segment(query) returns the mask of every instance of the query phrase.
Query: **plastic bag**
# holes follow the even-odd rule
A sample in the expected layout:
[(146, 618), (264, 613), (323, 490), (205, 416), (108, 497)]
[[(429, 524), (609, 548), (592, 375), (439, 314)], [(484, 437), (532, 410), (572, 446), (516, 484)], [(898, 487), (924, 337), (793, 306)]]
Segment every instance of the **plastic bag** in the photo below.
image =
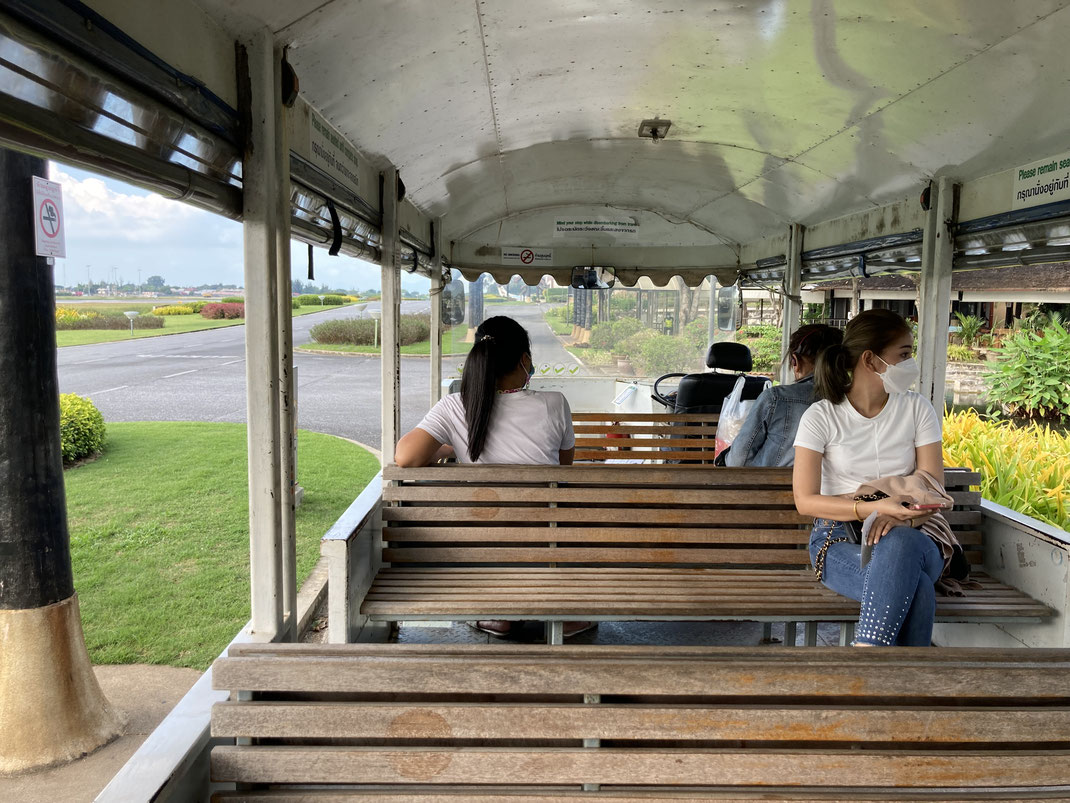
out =
[(732, 444), (742, 427), (750, 408), (754, 404), (753, 400), (743, 401), (742, 397), (745, 381), (745, 376), (739, 376), (736, 381), (731, 392), (724, 400), (718, 420), (718, 425), (715, 436), (715, 456), (720, 454)]

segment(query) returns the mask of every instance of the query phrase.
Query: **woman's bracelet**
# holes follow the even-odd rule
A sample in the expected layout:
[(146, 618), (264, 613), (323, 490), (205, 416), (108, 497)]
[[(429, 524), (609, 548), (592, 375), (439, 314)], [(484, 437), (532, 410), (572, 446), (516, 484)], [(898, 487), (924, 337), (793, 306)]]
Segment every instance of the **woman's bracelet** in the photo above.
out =
[(854, 500), (853, 511), (855, 520), (862, 520), (858, 513), (858, 509), (859, 500)]

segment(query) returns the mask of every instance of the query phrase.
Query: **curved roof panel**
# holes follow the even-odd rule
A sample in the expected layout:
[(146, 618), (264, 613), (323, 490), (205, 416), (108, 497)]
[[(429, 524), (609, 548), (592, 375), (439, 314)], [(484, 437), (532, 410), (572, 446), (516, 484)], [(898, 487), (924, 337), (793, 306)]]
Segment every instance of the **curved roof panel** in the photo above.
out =
[[(1070, 85), (1063, 69), (1070, 0), (969, 0), (870, 2), (863, 0), (674, 0), (551, 0), (523, 3), (506, 0), (427, 2), (420, 0), (197, 0), (208, 12), (229, 26), (267, 25), (285, 45), (300, 77), (302, 94), (372, 160), (397, 165), (417, 208), (443, 218), (446, 239), (466, 239), (496, 222), (559, 206), (647, 210), (688, 224), (729, 244), (747, 243), (782, 229), (790, 221), (813, 223), (906, 197), (936, 173), (968, 180), (1064, 149)], [(666, 142), (637, 138), (640, 120), (656, 117), (673, 121)]]

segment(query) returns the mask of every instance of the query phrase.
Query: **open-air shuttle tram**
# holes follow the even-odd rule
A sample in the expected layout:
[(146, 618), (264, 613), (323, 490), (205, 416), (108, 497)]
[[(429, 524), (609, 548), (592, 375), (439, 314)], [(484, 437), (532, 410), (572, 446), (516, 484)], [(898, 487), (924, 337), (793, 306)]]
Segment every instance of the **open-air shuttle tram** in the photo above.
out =
[[(434, 295), (454, 268), (471, 280), (486, 272), (503, 282), (517, 273), (531, 284), (548, 274), (567, 286), (576, 267), (609, 266), (621, 286), (649, 277), (658, 287), (677, 276), (693, 287), (712, 275), (721, 286), (774, 285), (783, 293), (785, 338), (801, 321), (800, 286), (817, 278), (896, 272), (920, 273), (919, 391), (942, 403), (952, 271), (1070, 261), (1069, 1), (1065, 0), (898, 2), (811, 0), (544, 2), (391, 0), (0, 0), (0, 145), (122, 178), (244, 223), (252, 617), (243, 641), (288, 640), (295, 628), (291, 438), (292, 360), (289, 303), (291, 239), (381, 262), (383, 295), (382, 448), (387, 457), (399, 435), (399, 279), (402, 269), (429, 274)], [(198, 684), (172, 730), (153, 737), (103, 796), (106, 800), (196, 782), (206, 738), (207, 684)], [(1062, 613), (1067, 610), (1068, 535), (988, 505), (984, 524), (1019, 556), (1003, 577)], [(1065, 617), (1038, 625), (947, 626), (946, 642), (1065, 646)], [(5, 172), (0, 209), (16, 210), (25, 189)], [(431, 400), (441, 389), (441, 346), (433, 340)], [(15, 271), (18, 262), (0, 246), (0, 271)], [(29, 609), (57, 601), (24, 599), (2, 607)], [(442, 312), (432, 304), (434, 332)]]

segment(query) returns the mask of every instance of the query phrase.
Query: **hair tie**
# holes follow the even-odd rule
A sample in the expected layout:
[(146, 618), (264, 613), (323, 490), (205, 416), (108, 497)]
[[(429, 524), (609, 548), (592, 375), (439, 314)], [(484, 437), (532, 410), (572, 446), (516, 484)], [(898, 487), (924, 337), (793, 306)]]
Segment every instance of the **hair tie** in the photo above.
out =
[(490, 335), (485, 334), (480, 337), (478, 342), (490, 341), (494, 342), (494, 337)]

